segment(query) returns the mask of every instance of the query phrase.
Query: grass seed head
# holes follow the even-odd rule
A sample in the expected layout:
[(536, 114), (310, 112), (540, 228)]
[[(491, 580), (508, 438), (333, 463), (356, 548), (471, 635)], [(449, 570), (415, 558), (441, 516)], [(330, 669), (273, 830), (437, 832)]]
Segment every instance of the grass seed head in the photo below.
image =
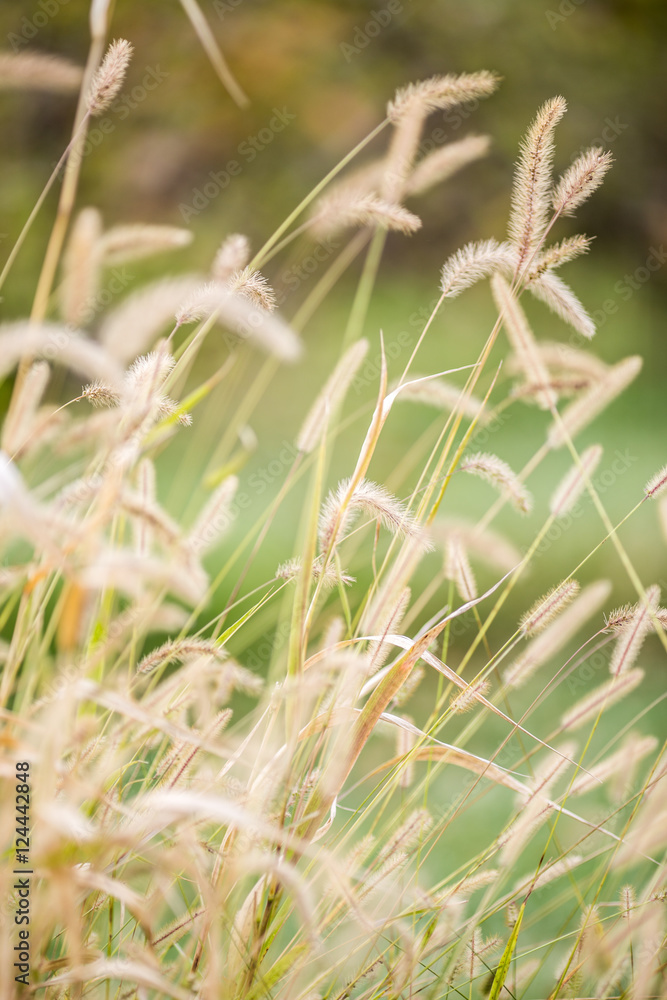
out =
[(91, 115), (97, 116), (110, 107), (122, 87), (133, 51), (132, 45), (125, 39), (114, 40), (109, 47), (105, 56), (92, 81), (88, 101), (88, 108)]

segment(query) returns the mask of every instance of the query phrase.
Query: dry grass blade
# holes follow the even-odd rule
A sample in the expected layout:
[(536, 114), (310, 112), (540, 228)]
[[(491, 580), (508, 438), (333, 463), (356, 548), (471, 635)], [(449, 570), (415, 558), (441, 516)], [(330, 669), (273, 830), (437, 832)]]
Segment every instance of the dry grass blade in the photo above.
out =
[(654, 585), (647, 588), (645, 598), (632, 611), (627, 622), (620, 630), (609, 667), (612, 677), (618, 677), (633, 667), (641, 651), (644, 640), (653, 627), (653, 620), (657, 614), (660, 598), (660, 587)]
[(635, 668), (602, 684), (565, 712), (561, 720), (562, 729), (575, 729), (583, 725), (600, 712), (611, 707), (640, 684), (644, 676), (644, 672), (640, 668)]
[(240, 107), (245, 107), (249, 105), (250, 101), (230, 71), (213, 33), (198, 3), (194, 0), (181, 0), (181, 4), (193, 27), (209, 59), (219, 78), (236, 104)]

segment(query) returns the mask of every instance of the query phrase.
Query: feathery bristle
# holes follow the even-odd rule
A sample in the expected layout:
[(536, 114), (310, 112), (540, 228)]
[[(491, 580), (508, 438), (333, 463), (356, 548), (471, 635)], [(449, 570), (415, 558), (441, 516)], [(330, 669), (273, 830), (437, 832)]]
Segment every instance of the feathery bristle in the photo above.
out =
[(581, 855), (570, 853), (565, 857), (554, 862), (545, 862), (538, 875), (534, 880), (520, 879), (515, 886), (514, 893), (525, 891), (529, 884), (532, 892), (533, 892), (554, 881), (558, 878), (576, 868), (584, 860)]
[(143, 258), (155, 254), (188, 246), (193, 241), (193, 234), (188, 230), (182, 228), (164, 225), (129, 224), (116, 226), (108, 230), (100, 237), (98, 246), (99, 252), (105, 265), (112, 266)]
[(230, 476), (222, 481), (202, 510), (188, 537), (188, 543), (191, 549), (198, 554), (208, 552), (226, 532), (231, 525), (235, 513), (232, 508), (232, 502), (238, 486), (238, 477)]
[(421, 194), (437, 184), (447, 179), (468, 164), (486, 155), (490, 146), (490, 138), (486, 136), (469, 136), (461, 140), (447, 144), (441, 148), (429, 154), (417, 163), (406, 185), (406, 194), (412, 196)]
[(545, 384), (525, 382), (514, 385), (510, 391), (510, 397), (514, 399), (531, 398), (536, 398), (538, 394), (544, 394), (545, 389), (552, 392), (559, 398), (571, 397), (577, 393), (589, 389), (592, 383), (590, 377), (571, 375), (550, 376)]
[(603, 453), (601, 445), (593, 445), (584, 451), (580, 457), (580, 463), (572, 467), (561, 481), (551, 497), (549, 508), (552, 515), (556, 517), (561, 517), (570, 512), (577, 502), (586, 487), (586, 479), (592, 476), (600, 461)]
[(230, 276), (227, 282), (231, 291), (235, 292), (243, 296), (255, 305), (268, 311), (273, 311), (277, 306), (275, 293), (267, 280), (258, 270), (253, 270), (247, 266)]
[(644, 489), (644, 493), (647, 498), (659, 497), (667, 491), (667, 464), (655, 474), (647, 483)]
[(546, 270), (527, 285), (528, 291), (585, 338), (590, 340), (595, 334), (595, 324), (572, 289), (557, 275), (551, 270)]
[(384, 845), (378, 855), (378, 862), (381, 863), (386, 859), (392, 856), (398, 851), (409, 853), (421, 844), (425, 836), (433, 828), (433, 819), (426, 808), (417, 808), (408, 815), (406, 819)]
[(282, 361), (292, 363), (300, 357), (302, 349), (301, 341), (293, 329), (279, 317), (253, 304), (243, 294), (232, 292), (228, 286), (217, 282), (211, 282), (202, 286), (185, 302), (176, 314), (177, 325), (214, 316), (217, 323), (226, 327), (240, 338), (256, 344)]
[(605, 631), (615, 632), (620, 631), (631, 622), (633, 617), (636, 606), (626, 604), (613, 610), (610, 614), (605, 616)]
[(605, 782), (618, 774), (627, 773), (629, 760), (637, 764), (646, 756), (657, 748), (658, 742), (654, 736), (641, 737), (631, 733), (626, 739), (620, 749), (597, 763), (588, 767), (589, 773), (582, 772), (578, 774), (570, 790), (571, 795), (579, 795), (598, 788), (600, 782)]
[(548, 443), (551, 448), (558, 448), (564, 445), (568, 437), (573, 438), (590, 423), (631, 383), (642, 368), (642, 358), (638, 356), (631, 356), (611, 367), (601, 381), (568, 406), (560, 416), (560, 420), (553, 423), (548, 431)]
[(420, 82), (411, 84), (397, 91), (395, 96), (388, 106), (387, 113), (391, 122), (397, 122), (405, 116), (416, 112), (425, 115), (433, 111), (447, 109), (457, 104), (490, 95), (497, 88), (498, 78), (495, 74), (485, 71), (475, 73), (455, 75), (435, 76)]
[[(484, 402), (473, 394), (466, 397), (464, 389), (456, 386), (442, 379), (430, 378), (422, 380), (416, 375), (410, 383), (405, 384), (397, 398), (399, 402), (410, 402), (421, 403), (444, 410), (459, 413), (477, 422), (481, 426), (486, 425), (490, 419), (484, 408)], [(396, 383), (392, 388), (398, 388)]]
[(549, 374), (537, 350), (533, 334), (523, 309), (504, 278), (499, 274), (495, 274), (491, 281), (492, 292), (510, 343), (514, 351), (517, 361), (521, 365), (529, 383), (540, 388), (535, 390), (535, 398), (541, 409), (550, 410), (557, 400), (556, 394), (549, 386)]
[(4, 451), (15, 456), (25, 445), (34, 425), (35, 415), (49, 380), (51, 372), (49, 365), (42, 360), (31, 365), (22, 381), (19, 385), (12, 409), (7, 414), (2, 429), (1, 446)]
[(544, 363), (551, 369), (557, 372), (564, 372), (576, 375), (581, 375), (595, 381), (599, 380), (604, 377), (610, 367), (590, 352), (573, 347), (566, 343), (541, 341), (537, 345), (537, 349)]
[(574, 746), (568, 745), (560, 748), (562, 755), (552, 754), (536, 768), (535, 775), (530, 784), (530, 792), (526, 795), (522, 795), (521, 807), (517, 817), (500, 837), (498, 843), (501, 848), (501, 861), (503, 865), (511, 865), (518, 857), (526, 843), (539, 826), (546, 820), (551, 808), (546, 800), (553, 786), (563, 770), (569, 763), (569, 759), (575, 751)]
[(76, 92), (80, 86), (83, 76), (82, 68), (61, 57), (35, 51), (17, 53), (0, 52), (0, 89), (19, 89), (48, 91), (65, 93)]
[(310, 409), (303, 423), (296, 442), (299, 451), (308, 454), (319, 444), (331, 418), (335, 414), (367, 353), (369, 345), (368, 340), (362, 339), (352, 345), (343, 355)]
[(636, 688), (644, 677), (644, 671), (639, 668), (635, 668), (617, 677), (613, 677), (599, 686), (564, 713), (561, 719), (561, 728), (575, 729), (584, 724), (600, 712), (611, 707), (622, 698)]
[(478, 559), (488, 565), (503, 572), (507, 572), (516, 567), (521, 561), (521, 554), (517, 548), (494, 530), (487, 527), (480, 531), (474, 524), (463, 519), (453, 518), (448, 518), (433, 522), (430, 530), (436, 539), (444, 537), (445, 542), (451, 533), (455, 533), (460, 536), (467, 550)]
[(347, 196), (339, 194), (323, 200), (320, 204), (319, 209), (312, 221), (313, 231), (319, 236), (330, 235), (347, 228), (373, 226), (410, 235), (420, 229), (422, 224), (421, 219), (401, 205), (387, 201), (372, 194), (360, 195), (351, 194)]
[(454, 253), (445, 263), (442, 268), (440, 286), (443, 295), (450, 298), (458, 295), (465, 289), (480, 280), (500, 270), (511, 273), (515, 260), (514, 254), (507, 243), (498, 243), (494, 238), (483, 241), (469, 243)]
[(539, 245), (545, 230), (550, 206), (551, 174), (554, 148), (553, 135), (555, 127), (565, 113), (567, 106), (564, 98), (558, 96), (545, 103), (539, 110), (521, 145), (518, 165), (516, 170), (512, 196), (512, 205), (509, 224), (509, 236), (518, 253), (517, 268), (520, 273)]
[(612, 658), (609, 667), (612, 676), (617, 676), (626, 672), (634, 665), (640, 653), (644, 640), (653, 627), (652, 619), (656, 614), (660, 599), (660, 589), (656, 584), (646, 589), (645, 599), (640, 602), (633, 608), (628, 620), (620, 627)]
[(576, 634), (584, 623), (603, 606), (611, 590), (611, 584), (603, 579), (588, 586), (561, 612), (556, 620), (549, 625), (532, 640), (520, 655), (503, 674), (503, 681), (511, 687), (518, 687), (530, 678), (536, 670), (562, 649)]
[(472, 682), (453, 699), (450, 704), (450, 710), (456, 714), (463, 714), (469, 712), (479, 704), (479, 696), (487, 696), (490, 687), (489, 682), (485, 680), (478, 680)]
[(445, 550), (445, 560), (444, 573), (446, 578), (454, 582), (461, 598), (466, 602), (474, 600), (478, 595), (476, 582), (463, 541), (459, 535), (453, 533), (446, 539)]
[[(329, 563), (322, 574), (322, 560), (317, 560), (312, 564), (311, 571), (313, 579), (321, 580), (325, 587), (334, 587), (340, 584), (348, 586), (355, 582), (355, 578), (343, 572), (340, 572), (335, 564)], [(293, 558), (279, 565), (275, 573), (275, 578), (290, 581), (296, 580), (302, 571), (303, 565), (301, 558)]]
[(173, 328), (175, 315), (187, 299), (201, 289), (202, 279), (195, 275), (183, 275), (178, 277), (160, 280), (149, 284), (131, 293), (104, 317), (99, 330), (99, 339), (113, 357), (125, 364), (149, 348), (168, 323)]
[[(411, 595), (410, 587), (405, 587), (396, 600), (382, 605), (381, 610), (374, 620), (374, 631), (381, 636), (398, 633), (405, 613), (408, 607)], [(394, 647), (389, 643), (384, 643), (380, 641), (369, 642), (368, 651), (370, 655), (370, 668), (375, 671), (379, 669), (384, 663)]]
[(121, 39), (113, 41), (109, 47), (105, 56), (92, 81), (88, 101), (88, 108), (91, 115), (97, 116), (111, 105), (121, 89), (133, 51), (133, 47), (127, 40)]
[(349, 489), (350, 481), (346, 479), (341, 482), (335, 492), (331, 492), (323, 505), (320, 517), (319, 531), (320, 545), (324, 552), (334, 539), (343, 534), (349, 529), (356, 514), (361, 510), (380, 520), (387, 529), (396, 535), (420, 538), (428, 545), (423, 535), (421, 527), (403, 503), (390, 494), (384, 487), (364, 479), (358, 483), (349, 501), (336, 530), (335, 528), (345, 499)]
[(592, 240), (588, 237), (581, 234), (565, 238), (561, 241), (552, 245), (540, 254), (535, 264), (529, 268), (527, 280), (529, 282), (547, 270), (555, 269), (589, 251)]
[(84, 337), (70, 328), (60, 324), (45, 322), (36, 324), (29, 321), (18, 321), (0, 325), (0, 377), (5, 376), (24, 356), (33, 359), (43, 356), (49, 361), (66, 365), (74, 372), (86, 378), (97, 379), (116, 384), (122, 380), (122, 370), (115, 360), (103, 347)]
[(228, 654), (223, 647), (211, 640), (186, 637), (182, 639), (169, 640), (142, 658), (137, 667), (137, 673), (148, 673), (163, 665), (175, 660), (182, 662), (189, 658), (205, 655), (213, 657), (218, 660), (224, 660), (228, 659)]
[(118, 392), (111, 387), (98, 380), (83, 386), (81, 397), (87, 400), (95, 407), (110, 407), (115, 406), (119, 403), (120, 397)]
[(230, 234), (222, 243), (215, 255), (211, 269), (211, 275), (213, 279), (222, 282), (227, 281), (235, 272), (240, 271), (247, 266), (250, 256), (250, 243), (247, 236), (240, 234)]
[(81, 210), (75, 220), (64, 255), (63, 266), (63, 278), (59, 293), (61, 312), (64, 320), (73, 326), (78, 326), (90, 320), (99, 282), (100, 262), (99, 241), (102, 230), (102, 217), (97, 209), (90, 207)]
[(553, 206), (557, 214), (567, 216), (573, 215), (575, 211), (602, 183), (613, 162), (613, 158), (609, 152), (605, 152), (599, 147), (592, 147), (579, 156), (558, 181), (553, 196)]
[(580, 586), (576, 580), (567, 580), (554, 588), (536, 602), (532, 608), (522, 616), (520, 623), (520, 630), (525, 635), (533, 636), (538, 634), (550, 624), (580, 592)]
[[(415, 745), (417, 740), (416, 734), (409, 729), (402, 727), (396, 727), (396, 756), (402, 758), (406, 758)], [(415, 770), (413, 762), (403, 760), (401, 766), (398, 784), (401, 789), (409, 788), (413, 781)]]
[(461, 470), (477, 476), (487, 481), (500, 490), (520, 513), (527, 514), (532, 510), (533, 502), (532, 497), (508, 464), (503, 461), (495, 455), (487, 453), (476, 453), (471, 456), (464, 458), (460, 466)]

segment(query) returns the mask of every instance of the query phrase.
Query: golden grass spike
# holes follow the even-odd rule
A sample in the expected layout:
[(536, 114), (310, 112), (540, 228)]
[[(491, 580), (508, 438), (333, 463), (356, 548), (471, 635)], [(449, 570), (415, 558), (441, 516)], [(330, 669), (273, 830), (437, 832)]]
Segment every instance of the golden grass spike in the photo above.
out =
[(592, 477), (601, 459), (603, 451), (601, 445), (594, 445), (583, 451), (580, 457), (580, 463), (573, 466), (561, 481), (550, 499), (549, 509), (553, 516), (562, 517), (572, 511), (586, 488), (586, 479)]
[(463, 458), (460, 464), (460, 470), (479, 477), (490, 483), (500, 490), (520, 513), (527, 514), (531, 512), (533, 505), (533, 500), (531, 495), (508, 464), (495, 455), (479, 452)]
[(559, 180), (553, 194), (553, 206), (557, 214), (566, 216), (573, 215), (576, 210), (602, 183), (613, 162), (613, 157), (609, 152), (605, 152), (599, 147), (592, 147), (581, 154)]
[(563, 97), (557, 96), (544, 104), (538, 111), (521, 145), (519, 159), (515, 174), (509, 228), (510, 239), (517, 251), (517, 271), (521, 273), (539, 245), (546, 227), (550, 205), (550, 194), (552, 182), (552, 166), (554, 147), (553, 135), (555, 127), (565, 113), (567, 106)]
[(133, 52), (133, 46), (125, 39), (112, 41), (103, 60), (92, 81), (88, 98), (88, 109), (91, 115), (97, 116), (107, 109), (113, 102), (122, 87)]
[(441, 273), (440, 289), (443, 295), (450, 298), (456, 297), (465, 289), (480, 280), (499, 271), (510, 274), (515, 264), (515, 256), (508, 244), (497, 242), (494, 238), (482, 241), (469, 243), (454, 253), (444, 264)]

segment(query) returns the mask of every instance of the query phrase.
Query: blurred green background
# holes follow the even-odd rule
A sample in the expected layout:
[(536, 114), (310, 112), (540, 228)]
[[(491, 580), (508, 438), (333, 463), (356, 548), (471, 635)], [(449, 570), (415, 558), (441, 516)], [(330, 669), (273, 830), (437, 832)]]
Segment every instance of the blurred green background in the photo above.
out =
[[(609, 363), (638, 352), (646, 361), (638, 381), (578, 439), (581, 447), (600, 441), (606, 450), (598, 475), (609, 516), (616, 522), (640, 499), (645, 480), (667, 460), (665, 441), (667, 258), (667, 139), (664, 98), (667, 87), (667, 4), (662, 0), (394, 0), (390, 20), (376, 33), (377, 13), (390, 9), (385, 0), (218, 0), (201, 4), (238, 81), (251, 99), (248, 108), (236, 108), (218, 80), (177, 0), (117, 0), (111, 37), (127, 37), (136, 49), (125, 92), (130, 94), (150, 69), (163, 81), (132, 108), (85, 158), (78, 202), (100, 207), (107, 226), (129, 220), (189, 225), (196, 239), (188, 250), (131, 268), (134, 285), (161, 274), (206, 269), (219, 242), (230, 232), (247, 232), (256, 250), (320, 178), (383, 118), (385, 105), (397, 87), (433, 74), (490, 69), (503, 77), (499, 91), (457, 126), (434, 114), (425, 134), (442, 127), (450, 139), (482, 132), (493, 138), (490, 155), (409, 206), (425, 223), (413, 238), (390, 236), (364, 332), (376, 359), (381, 329), (388, 344), (414, 343), (420, 329), (418, 315), (436, 297), (439, 269), (448, 255), (467, 240), (504, 236), (513, 168), (519, 139), (541, 102), (561, 92), (570, 111), (558, 128), (556, 170), (561, 171), (581, 149), (596, 142), (612, 150), (616, 163), (603, 187), (557, 235), (583, 231), (596, 237), (592, 253), (562, 272), (599, 323), (594, 350)], [(361, 264), (359, 259), (305, 329), (306, 355), (300, 365), (279, 371), (249, 421), (260, 443), (241, 473), (242, 487), (267, 470), (266, 483), (209, 564), (218, 568), (276, 492), (285, 470), (271, 473), (271, 460), (293, 440), (319, 387), (335, 363)], [(11, 246), (69, 136), (75, 101), (67, 97), (9, 91), (0, 94), (2, 182), (0, 189), (0, 256)], [(212, 452), (262, 361), (249, 350), (231, 382), (196, 414), (196, 447), (185, 431), (160, 459), (161, 493), (175, 515), (200, 504)], [(473, 362), (496, 317), (486, 282), (442, 309), (418, 362), (419, 372), (437, 371)], [(499, 646), (518, 615), (543, 591), (561, 579), (605, 534), (588, 501), (582, 516), (536, 560), (531, 575), (507, 602), (508, 615), (490, 635)], [(392, 483), (393, 472), (434, 419), (434, 412), (407, 404), (393, 413), (371, 475), (405, 494), (414, 478)], [(59, 10), (30, 39), (30, 46), (84, 63), (88, 46), (87, 1), (53, 2)], [(645, 504), (620, 533), (645, 583), (667, 584), (666, 550), (654, 504)], [(52, 194), (15, 266), (2, 306), (4, 318), (26, 315), (56, 205)], [(545, 438), (546, 415), (515, 404), (502, 428), (483, 444), (519, 469)], [(536, 515), (524, 521), (505, 510), (497, 524), (526, 547), (546, 515), (548, 497), (570, 462), (559, 452), (529, 482), (536, 496)], [(311, 251), (301, 240), (265, 268), (291, 319), (323, 270), (296, 282), (293, 275)], [(664, 692), (664, 661), (652, 636), (641, 661), (648, 674), (644, 685), (610, 713), (607, 737)], [(285, 508), (247, 580), (248, 589), (269, 579), (278, 563), (290, 557), (298, 521), (296, 503)], [(330, 482), (347, 473), (377, 385), (372, 381), (348, 399), (348, 410), (359, 414), (336, 448)], [(636, 596), (608, 542), (582, 570), (581, 583), (604, 576), (615, 583), (610, 608)], [(459, 479), (448, 493), (447, 514), (483, 514), (493, 495), (483, 485)], [(8, 1), (0, 8), (0, 39), (27, 39), (40, 4)], [(211, 177), (236, 158), (243, 171), (200, 212), (182, 214)], [(273, 618), (261, 616), (245, 633), (241, 652), (266, 661)], [(527, 305), (538, 337), (567, 341), (571, 331), (542, 307)], [(538, 731), (547, 732), (564, 704), (579, 696), (564, 688), (530, 718)], [(219, 365), (223, 347), (211, 336), (199, 361), (200, 375)], [(476, 739), (474, 750), (495, 748), (505, 729), (495, 719)], [(427, 557), (414, 589), (428, 585), (440, 556)], [(261, 136), (278, 109), (287, 124), (266, 143)], [(504, 793), (495, 793), (483, 806), (503, 816), (508, 809)], [(665, 716), (660, 705), (641, 725), (659, 734)], [(367, 549), (348, 569), (361, 580), (368, 579)], [(454, 775), (443, 779), (443, 801), (451, 801), (461, 781)], [(470, 845), (452, 842), (452, 861), (465, 860)], [(412, 708), (420, 719), (431, 705), (425, 692)], [(385, 134), (361, 158), (370, 158), (385, 149)], [(467, 645), (466, 635), (453, 643), (452, 664)], [(601, 478), (619, 456), (626, 471)], [(403, 347), (391, 370), (399, 372), (410, 348)], [(648, 259), (662, 261), (646, 281)], [(232, 585), (224, 583), (216, 599), (224, 602)], [(491, 585), (493, 576), (482, 570), (481, 583)]]

